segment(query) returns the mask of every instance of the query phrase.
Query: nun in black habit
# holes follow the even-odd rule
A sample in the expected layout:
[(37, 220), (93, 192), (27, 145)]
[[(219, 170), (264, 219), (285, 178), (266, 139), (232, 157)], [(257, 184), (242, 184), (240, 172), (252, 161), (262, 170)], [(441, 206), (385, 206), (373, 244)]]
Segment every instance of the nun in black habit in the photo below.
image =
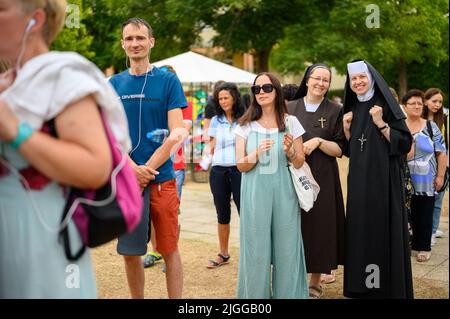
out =
[(352, 298), (413, 298), (413, 289), (409, 242), (402, 162), (411, 147), (412, 137), (405, 123), (405, 115), (391, 93), (384, 79), (370, 64), (364, 61), (356, 61), (348, 64), (348, 71), (344, 97), (344, 115), (343, 124), (347, 142), (344, 148), (344, 154), (349, 157), (348, 187), (345, 234), (344, 296)]

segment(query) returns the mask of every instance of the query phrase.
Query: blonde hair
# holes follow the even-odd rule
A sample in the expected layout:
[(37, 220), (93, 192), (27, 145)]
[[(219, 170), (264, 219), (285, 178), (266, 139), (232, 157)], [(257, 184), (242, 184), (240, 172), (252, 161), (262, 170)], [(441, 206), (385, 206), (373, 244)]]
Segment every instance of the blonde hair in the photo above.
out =
[(47, 44), (50, 45), (56, 38), (59, 33), (63, 27), (65, 20), (67, 1), (65, 0), (20, 0), (22, 8), (25, 13), (29, 13), (36, 9), (41, 8), (45, 10), (46, 16), (46, 20), (45, 24), (43, 28), (43, 36)]

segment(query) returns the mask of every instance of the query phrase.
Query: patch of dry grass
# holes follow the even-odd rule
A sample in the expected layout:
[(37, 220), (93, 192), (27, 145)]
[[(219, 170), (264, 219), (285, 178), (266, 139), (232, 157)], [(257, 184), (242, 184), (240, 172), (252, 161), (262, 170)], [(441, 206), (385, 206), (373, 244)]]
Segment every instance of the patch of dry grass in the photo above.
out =
[[(224, 299), (235, 298), (236, 294), (238, 267), (238, 249), (230, 249), (230, 264), (222, 266), (216, 269), (206, 269), (207, 260), (213, 258), (217, 253), (216, 245), (200, 241), (184, 239), (180, 241), (180, 250), (183, 262), (184, 280), (183, 298), (190, 299)], [(92, 251), (97, 280), (98, 298), (130, 298), (124, 269), (123, 258), (116, 253), (116, 241)], [(154, 267), (146, 269), (145, 298), (158, 299), (167, 297), (165, 275), (162, 271), (163, 262), (158, 262)], [(441, 299), (449, 299), (448, 287), (444, 286), (440, 282), (415, 278), (414, 282), (415, 298), (427, 299), (432, 298)], [(343, 271), (342, 266), (336, 273), (337, 279), (335, 283), (324, 285), (324, 293), (323, 298), (330, 299), (342, 299)]]

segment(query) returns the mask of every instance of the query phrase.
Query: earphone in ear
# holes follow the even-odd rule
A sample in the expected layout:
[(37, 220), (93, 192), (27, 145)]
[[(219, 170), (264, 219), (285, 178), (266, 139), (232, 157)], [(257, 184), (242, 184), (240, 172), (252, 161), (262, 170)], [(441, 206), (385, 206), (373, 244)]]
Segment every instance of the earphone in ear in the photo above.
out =
[(26, 33), (28, 33), (31, 29), (36, 23), (36, 21), (34, 18), (32, 19), (28, 22), (25, 32)]

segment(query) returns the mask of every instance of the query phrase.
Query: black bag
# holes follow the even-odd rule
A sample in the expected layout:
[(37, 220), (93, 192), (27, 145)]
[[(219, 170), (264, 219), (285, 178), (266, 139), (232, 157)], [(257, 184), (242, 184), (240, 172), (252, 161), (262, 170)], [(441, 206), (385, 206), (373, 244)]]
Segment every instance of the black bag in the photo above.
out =
[(449, 184), (449, 168), (447, 165), (446, 170), (444, 176), (444, 180), (442, 188), (437, 192), (440, 193), (446, 190)]
[[(437, 193), (441, 193), (441, 192), (445, 191), (448, 186), (449, 180), (449, 167), (446, 167), (446, 170), (444, 174), (444, 180), (443, 185), (439, 191), (437, 191)], [(427, 121), (426, 126), (427, 124), (427, 129), (430, 137), (433, 143), (433, 148), (435, 149), (433, 138), (434, 136), (430, 121)], [(436, 155), (436, 152), (435, 153)], [(437, 162), (437, 159), (436, 160)]]
[(410, 217), (411, 207), (411, 203), (412, 195), (413, 197), (415, 191), (410, 172), (408, 164), (405, 155), (405, 157), (401, 159), (401, 167), (403, 175), (403, 182), (404, 194), (405, 206), (408, 212), (408, 217)]

